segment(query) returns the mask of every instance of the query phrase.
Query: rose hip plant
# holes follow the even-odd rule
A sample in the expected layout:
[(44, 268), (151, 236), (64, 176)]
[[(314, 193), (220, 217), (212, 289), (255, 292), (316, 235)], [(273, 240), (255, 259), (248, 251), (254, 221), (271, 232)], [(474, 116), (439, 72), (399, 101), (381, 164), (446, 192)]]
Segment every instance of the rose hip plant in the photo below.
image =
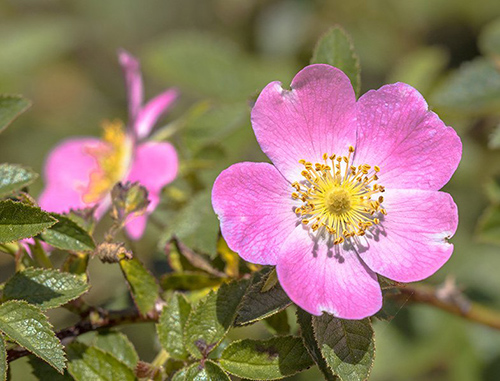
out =
[[(453, 252), (452, 238), (459, 222), (459, 213), (451, 195), (440, 190), (451, 178), (462, 157), (462, 144), (456, 132), (433, 113), (419, 91), (404, 83), (389, 84), (360, 96), (360, 67), (349, 36), (337, 26), (319, 39), (310, 63), (290, 79), (291, 85), (271, 81), (253, 101), (249, 118), (257, 141), (271, 162), (242, 162), (224, 169), (210, 187), (210, 197), (196, 193), (202, 186), (203, 156), (195, 169), (183, 167), (183, 154), (167, 139), (184, 133), (182, 127), (193, 115), (182, 116), (166, 126), (153, 130), (161, 115), (183, 94), (170, 88), (143, 105), (143, 83), (138, 59), (121, 50), (118, 59), (125, 75), (129, 118), (126, 124), (114, 119), (103, 123), (103, 137), (70, 137), (50, 151), (43, 172), (45, 188), (37, 199), (28, 190), (39, 175), (20, 164), (0, 164), (0, 253), (14, 259), (15, 271), (0, 288), (0, 378), (8, 380), (11, 362), (28, 355), (34, 376), (41, 380), (269, 380), (285, 378), (314, 367), (327, 380), (368, 380), (375, 356), (374, 320), (388, 320), (409, 302), (424, 303), (499, 330), (500, 315), (466, 298), (452, 282), (438, 289), (420, 282), (444, 267)], [(127, 308), (115, 309), (87, 302), (86, 294), (93, 285), (88, 269), (89, 261), (120, 268), (130, 295)], [(164, 253), (162, 273), (146, 263), (133, 245), (156, 221), (170, 227), (157, 243)], [(146, 322), (155, 323), (158, 344), (153, 361), (141, 359), (121, 326)], [(0, 96), (0, 132), (29, 107), (31, 102), (17, 94)], [(53, 309), (65, 309), (74, 316), (74, 324), (56, 331), (46, 313)], [(235, 329), (264, 323), (269, 336), (234, 339)], [(489, 210), (483, 219), (483, 230), (490, 233), (500, 225)], [(187, 205), (178, 187), (187, 187), (193, 202)], [(170, 209), (167, 214), (151, 215), (161, 203)], [(161, 191), (172, 183), (178, 186), (168, 191)], [(213, 248), (202, 246), (213, 241)]]

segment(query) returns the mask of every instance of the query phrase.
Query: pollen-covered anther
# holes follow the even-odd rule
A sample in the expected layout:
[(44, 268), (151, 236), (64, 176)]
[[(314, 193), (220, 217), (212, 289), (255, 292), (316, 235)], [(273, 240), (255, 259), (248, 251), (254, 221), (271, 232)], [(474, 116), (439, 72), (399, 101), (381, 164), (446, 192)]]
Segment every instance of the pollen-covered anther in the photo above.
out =
[(313, 163), (302, 159), (298, 161), (304, 168), (301, 172), (303, 180), (292, 183), (294, 190), (291, 195), (294, 200), (300, 200), (305, 204), (296, 208), (295, 212), (304, 226), (309, 226), (313, 232), (324, 232), (331, 236), (334, 244), (340, 244), (351, 238), (364, 236), (367, 230), (376, 225), (380, 225), (380, 217), (387, 214), (387, 210), (381, 206), (385, 199), (378, 194), (384, 192), (385, 188), (379, 184), (375, 183), (379, 178), (380, 167), (376, 165), (363, 164), (356, 166), (352, 164), (353, 155), (355, 151), (354, 146), (349, 146), (347, 156), (326, 153), (322, 154), (323, 163)]

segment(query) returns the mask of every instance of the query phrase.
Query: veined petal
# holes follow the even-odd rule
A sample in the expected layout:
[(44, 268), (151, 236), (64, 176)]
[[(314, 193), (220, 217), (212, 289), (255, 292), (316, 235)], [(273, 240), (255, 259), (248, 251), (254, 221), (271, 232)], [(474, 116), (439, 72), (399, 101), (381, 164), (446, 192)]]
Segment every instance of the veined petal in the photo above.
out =
[(302, 167), (297, 163), (301, 159), (313, 162), (322, 162), (322, 154), (328, 154), (347, 155), (349, 145), (354, 146), (356, 137), (355, 108), (356, 101), (354, 91), (347, 76), (340, 70), (331, 66), (322, 64), (315, 64), (305, 68), (296, 75), (291, 84), (291, 90), (284, 90), (279, 82), (273, 82), (266, 86), (258, 98), (251, 114), (252, 124), (258, 141), (263, 151), (273, 162), (279, 171), (291, 182), (299, 180)]
[(399, 189), (420, 189), (437, 190), (441, 188), (448, 182), (458, 165), (461, 157), (462, 147), (460, 139), (454, 130), (443, 123), (435, 113), (428, 111), (427, 103), (417, 90), (406, 84), (398, 83), (384, 86), (377, 90), (369, 91), (358, 100), (358, 134), (355, 161), (357, 165), (361, 164), (378, 165), (381, 169), (379, 175), (380, 183), (388, 188)]
[(85, 137), (83, 138), (69, 139), (64, 141), (51, 151), (46, 161), (44, 171), (44, 175), (46, 187), (39, 198), (39, 203), (42, 208), (48, 211), (60, 213), (67, 212), (71, 209), (84, 208), (92, 205), (84, 203), (82, 196), (88, 189), (91, 173), (99, 167), (94, 157), (89, 154), (89, 151), (94, 150), (100, 147), (104, 144), (101, 140), (95, 138)]
[(135, 125), (143, 100), (143, 85), (139, 61), (132, 55), (125, 50), (120, 49), (118, 54), (119, 58), (119, 62), (124, 72), (126, 84), (128, 99), (129, 117), (131, 125)]
[(153, 127), (161, 115), (163, 113), (169, 108), (176, 99), (178, 95), (177, 90), (171, 89), (160, 94), (148, 102), (139, 112), (134, 124), (134, 129), (136, 134), (139, 139), (143, 138), (149, 135)]
[(159, 202), (159, 195), (163, 187), (175, 179), (178, 171), (178, 157), (175, 149), (170, 143), (164, 142), (146, 142), (137, 147), (130, 172), (126, 180), (132, 182), (138, 182), (148, 189), (150, 202), (146, 214), (132, 218), (126, 225), (126, 229), (132, 239), (136, 239), (140, 238), (144, 231), (146, 225), (147, 215), (154, 211)]
[(291, 197), (292, 187), (278, 171), (275, 167), (267, 163), (247, 163), (236, 164), (223, 171), (215, 181), (212, 193), (212, 201), (213, 207), (220, 220), (222, 234), (231, 249), (238, 253), (241, 257), (250, 262), (261, 264), (276, 264), (280, 251), (280, 247), (299, 222), (294, 212), (294, 203)]
[(360, 259), (355, 251), (345, 251), (342, 245), (328, 245), (324, 240), (315, 241), (306, 228), (298, 226), (281, 248), (282, 254), (277, 263), (277, 272), (280, 283), (288, 295), (298, 306), (312, 314), (319, 315), (324, 311), (342, 319), (361, 319), (376, 313), (382, 307), (382, 295), (376, 274), (367, 267)]
[(367, 238), (362, 240), (363, 244), (358, 247), (358, 252), (368, 266), (374, 271), (386, 277), (396, 281), (409, 282), (421, 280), (435, 273), (451, 256), (454, 246), (446, 241), (455, 234), (458, 223), (458, 214), (456, 205), (450, 195), (443, 192), (419, 190), (388, 190), (384, 196), (384, 205), (388, 214), (382, 218), (377, 230), (367, 234)]

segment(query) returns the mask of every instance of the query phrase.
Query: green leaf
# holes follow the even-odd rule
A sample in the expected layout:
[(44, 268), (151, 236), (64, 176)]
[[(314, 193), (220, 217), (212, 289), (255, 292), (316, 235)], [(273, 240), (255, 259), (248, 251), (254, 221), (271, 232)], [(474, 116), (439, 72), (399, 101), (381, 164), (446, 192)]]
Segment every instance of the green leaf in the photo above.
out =
[(273, 267), (267, 267), (255, 274), (252, 279), (252, 283), (245, 295), (238, 311), (238, 315), (236, 319), (236, 325), (242, 325), (249, 324), (268, 317), (283, 310), (289, 306), (292, 302), (284, 291), (279, 283), (275, 283), (275, 285), (267, 291), (263, 292), (262, 289), (267, 290), (264, 286), (269, 284), (268, 277), (273, 275)]
[(133, 258), (131, 259), (124, 259), (120, 260), (120, 266), (129, 286), (134, 301), (141, 314), (145, 315), (154, 308), (156, 302), (159, 297), (159, 289), (155, 278), (143, 265), (138, 259)]
[(288, 315), (286, 309), (281, 311), (264, 319), (264, 322), (268, 327), (272, 333), (279, 335), (286, 335), (290, 333), (290, 326), (288, 322)]
[(37, 357), (33, 356), (29, 356), (29, 362), (32, 368), (32, 372), (35, 377), (39, 380), (44, 381), (42, 380), (59, 381), (73, 381), (74, 379), (68, 374), (67, 370), (62, 374), (58, 372), (48, 364)]
[(485, 242), (500, 245), (500, 204), (496, 204), (488, 207), (480, 218), (478, 226), (477, 231), (478, 236), (481, 241)]
[(9, 164), (5, 163), (0, 165), (0, 197), (2, 197), (20, 189), (32, 183), (38, 176), (37, 174), (30, 169), (24, 167), (16, 164)]
[(79, 276), (67, 273), (64, 273), (54, 269), (32, 268), (28, 268), (18, 272), (7, 282), (3, 291), (3, 297), (8, 300), (19, 299), (24, 300), (39, 307), (44, 310), (61, 306), (77, 298), (89, 290), (89, 285)]
[(448, 77), (434, 93), (432, 99), (433, 106), (440, 107), (458, 113), (466, 113), (474, 115), (491, 112), (498, 112), (500, 109), (500, 72), (493, 62), (484, 58), (478, 58), (473, 61), (463, 64), (458, 70)]
[(23, 301), (8, 301), (0, 305), (0, 330), (12, 340), (48, 363), (61, 373), (63, 373), (66, 363), (63, 348), (59, 340), (56, 336), (46, 316), (42, 313), (40, 309)]
[(479, 37), (478, 42), (479, 47), (483, 54), (488, 55), (496, 56), (497, 58), (500, 57), (500, 18), (498, 18), (484, 27)]
[(55, 224), (57, 220), (39, 208), (33, 207), (20, 203), (8, 200), (4, 201), (0, 201), (0, 243), (10, 242), (34, 236)]
[(191, 306), (181, 294), (175, 293), (168, 301), (162, 312), (157, 325), (157, 329), (159, 340), (163, 348), (168, 352), (171, 357), (181, 360), (185, 360), (187, 358), (188, 354), (183, 342), (184, 330), (187, 321), (191, 310)]
[(187, 349), (194, 357), (199, 358), (205, 356), (217, 346), (224, 337), (233, 324), (241, 300), (248, 286), (248, 279), (222, 285), (217, 292), (212, 291), (203, 299), (198, 304), (191, 312), (185, 327), (185, 332), (184, 341)]
[(68, 217), (54, 213), (50, 214), (59, 221), (49, 229), (41, 234), (41, 238), (47, 243), (62, 250), (75, 251), (91, 251), (95, 249), (95, 244), (88, 232)]
[(172, 381), (230, 381), (229, 377), (219, 365), (212, 361), (208, 359), (203, 365), (200, 363), (195, 363), (187, 368), (182, 369), (176, 373), (172, 379)]
[(224, 351), (220, 359), (220, 364), (223, 369), (236, 376), (253, 380), (270, 380), (279, 379), (302, 371), (313, 365), (313, 362), (302, 342), (301, 338), (290, 336), (286, 336), (265, 340), (253, 340), (247, 339), (231, 343)]
[(162, 234), (167, 242), (174, 236), (181, 240), (186, 245), (196, 251), (209, 254), (213, 257), (216, 255), (217, 242), (219, 225), (218, 220), (211, 206), (211, 196), (210, 192), (201, 192), (192, 198), (190, 202), (180, 211), (176, 215), (176, 216), (169, 224), (167, 230)]
[(31, 105), (31, 101), (18, 95), (0, 95), (0, 133), (22, 113), (28, 109)]
[(7, 371), (8, 367), (7, 360), (7, 356), (6, 345), (5, 340), (2, 334), (0, 334), (0, 380), (6, 381), (7, 379)]
[(127, 337), (127, 336), (120, 332), (114, 331), (106, 331), (104, 332), (99, 332), (94, 341), (93, 346), (111, 355), (126, 365), (132, 370), (134, 370), (139, 360), (138, 355), (133, 345)]
[(67, 348), (69, 362), (68, 366), (68, 370), (71, 375), (77, 381), (117, 381), (115, 380), (125, 381), (129, 380), (132, 381), (136, 379), (132, 370), (124, 363), (120, 361), (110, 354), (103, 351), (95, 347), (89, 347), (80, 343), (73, 343)]
[(172, 290), (187, 291), (203, 289), (204, 288), (217, 286), (223, 282), (224, 278), (217, 277), (209, 274), (198, 272), (184, 272), (180, 273), (170, 273), (163, 276), (160, 281), (161, 287), (165, 290)]
[(375, 352), (374, 337), (374, 333), (369, 319), (357, 320), (348, 320), (340, 319), (324, 313), (322, 316), (313, 316), (313, 322), (314, 336), (326, 362), (336, 375), (343, 381), (354, 381), (367, 380), (369, 376), (373, 363)]
[(360, 89), (360, 68), (359, 59), (356, 53), (351, 39), (345, 30), (338, 26), (335, 26), (325, 33), (318, 41), (314, 50), (311, 64), (317, 64), (319, 63), (328, 64), (338, 68), (344, 72), (349, 78), (355, 91), (356, 95), (359, 95)]
[(289, 81), (295, 69), (290, 63), (290, 60), (266, 60), (258, 59), (241, 51), (238, 46), (218, 36), (211, 36), (204, 32), (184, 32), (176, 34), (169, 33), (167, 37), (154, 42), (150, 45), (146, 56), (145, 65), (149, 66), (149, 71), (171, 84), (177, 85), (186, 90), (202, 96), (216, 98), (227, 101), (245, 100), (254, 93), (261, 90), (265, 85), (274, 80), (284, 80)]
[(305, 311), (299, 308), (297, 308), (296, 314), (297, 318), (297, 322), (299, 325), (302, 339), (305, 346), (308, 352), (324, 376), (325, 380), (330, 381), (335, 381), (339, 379), (334, 375), (332, 371), (328, 366), (322, 354), (315, 337), (314, 336), (314, 332), (312, 324), (313, 316)]

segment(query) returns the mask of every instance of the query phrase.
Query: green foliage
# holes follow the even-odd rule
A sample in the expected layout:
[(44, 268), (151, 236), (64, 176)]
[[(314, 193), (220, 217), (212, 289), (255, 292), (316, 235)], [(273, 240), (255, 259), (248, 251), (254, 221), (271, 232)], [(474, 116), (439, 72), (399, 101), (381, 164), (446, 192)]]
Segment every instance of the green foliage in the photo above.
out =
[(229, 377), (220, 367), (220, 366), (212, 361), (209, 360), (204, 362), (204, 364), (198, 363), (193, 364), (187, 368), (182, 369), (173, 376), (172, 381), (230, 381)]
[(38, 208), (26, 205), (18, 202), (14, 202), (10, 200), (0, 201), (0, 243), (9, 242), (31, 237), (42, 232), (55, 224), (57, 220), (47, 213)]
[(327, 364), (342, 381), (356, 381), (368, 379), (373, 363), (375, 353), (374, 336), (373, 330), (369, 319), (359, 320), (349, 320), (339, 319), (325, 313), (321, 316), (313, 316), (312, 321), (314, 335), (320, 350)]
[(38, 176), (37, 174), (30, 169), (24, 167), (16, 164), (9, 164), (5, 163), (0, 165), (0, 197), (8, 195), (32, 183)]
[(489, 148), (493, 149), (497, 149), (500, 148), (500, 124), (498, 125), (497, 125), (490, 137), (489, 142)]
[(264, 319), (264, 322), (268, 327), (273, 334), (281, 335), (285, 335), (290, 333), (290, 329), (291, 329), (290, 325), (288, 321), (288, 316), (286, 310), (281, 311)]
[(270, 316), (283, 310), (292, 303), (284, 291), (279, 283), (274, 283), (274, 286), (268, 290), (265, 286), (268, 284), (268, 277), (273, 275), (273, 268), (268, 267), (255, 274), (252, 279), (252, 283), (245, 295), (238, 311), (238, 315), (236, 319), (236, 325), (243, 325), (252, 323)]
[(481, 217), (478, 225), (477, 232), (479, 237), (482, 241), (500, 245), (500, 204), (496, 204), (488, 207)]
[(79, 276), (61, 272), (54, 269), (28, 268), (18, 272), (5, 284), (3, 292), (4, 299), (8, 300), (21, 299), (37, 306), (43, 310), (59, 307), (80, 296), (89, 290), (89, 285)]
[(7, 337), (34, 354), (48, 363), (61, 373), (63, 372), (66, 365), (66, 361), (62, 345), (54, 333), (51, 325), (48, 321), (46, 316), (42, 313), (40, 309), (23, 301), (8, 301), (0, 305), (0, 331), (4, 333)]
[(90, 380), (101, 381), (113, 381), (117, 380), (124, 381), (130, 380), (131, 381), (135, 380), (135, 376), (132, 370), (124, 363), (120, 361), (110, 354), (103, 351), (96, 347), (89, 347), (80, 343), (72, 343), (67, 349), (69, 362), (68, 366), (68, 370), (72, 377), (77, 381), (86, 381)]
[(213, 258), (216, 254), (218, 228), (218, 220), (211, 206), (211, 196), (210, 192), (201, 192), (192, 198), (188, 204), (183, 209), (179, 211), (174, 219), (170, 221), (167, 229), (164, 233), (164, 237), (169, 241), (174, 235), (190, 248), (200, 252), (210, 254)]
[(41, 239), (52, 246), (63, 250), (74, 251), (91, 251), (95, 249), (95, 244), (92, 237), (90, 236), (88, 232), (68, 217), (55, 213), (51, 213), (52, 216), (59, 221), (41, 234)]
[(161, 285), (164, 290), (179, 290), (183, 291), (203, 289), (203, 288), (212, 287), (216, 286), (222, 283), (225, 279), (201, 272), (183, 272), (181, 273), (169, 273), (162, 277), (161, 281)]
[(57, 371), (48, 364), (37, 357), (33, 356), (29, 356), (29, 364), (31, 365), (33, 374), (38, 380), (42, 381), (46, 380), (55, 381), (73, 381), (74, 379), (68, 374), (67, 370), (62, 374)]
[(28, 100), (18, 95), (0, 95), (0, 133), (8, 126), (22, 113), (28, 109), (31, 105), (31, 101)]
[(478, 43), (481, 50), (485, 55), (491, 55), (495, 57), (500, 58), (500, 18), (498, 18), (492, 22), (485, 27), (482, 31), (480, 35)]
[(8, 368), (7, 359), (6, 344), (4, 338), (2, 334), (0, 334), (0, 380), (5, 381), (7, 378), (7, 370)]
[(175, 35), (169, 34), (168, 37), (151, 44), (146, 55), (146, 63), (157, 76), (169, 82), (173, 81), (194, 93), (227, 101), (245, 100), (253, 93), (259, 91), (270, 81), (283, 79), (289, 81), (293, 74), (294, 68), (288, 61), (257, 60), (239, 50), (238, 47), (220, 38), (211, 37), (205, 33), (193, 33)]
[(168, 353), (172, 357), (176, 359), (183, 360), (187, 358), (188, 354), (183, 341), (185, 325), (191, 311), (191, 307), (182, 294), (174, 293), (168, 301), (161, 314), (157, 325), (157, 329), (159, 340), (162, 346)]
[(433, 94), (432, 100), (432, 104), (438, 107), (458, 113), (466, 113), (474, 115), (492, 112), (498, 112), (500, 109), (500, 72), (493, 61), (483, 58), (478, 58), (473, 61), (463, 64), (456, 72), (449, 76)]
[(253, 340), (247, 339), (231, 343), (223, 352), (220, 361), (221, 366), (230, 373), (239, 377), (255, 380), (269, 380), (278, 379), (295, 374), (308, 368), (313, 365), (312, 359), (306, 350), (300, 338), (289, 336), (284, 336), (265, 340)]
[(323, 35), (316, 44), (311, 61), (312, 64), (322, 63), (331, 65), (338, 68), (344, 72), (349, 78), (355, 91), (356, 95), (359, 95), (361, 79), (360, 78), (360, 69), (359, 58), (355, 52), (353, 44), (350, 37), (344, 29), (336, 25)]
[(185, 327), (185, 334), (184, 339), (187, 350), (196, 358), (201, 358), (209, 353), (219, 344), (233, 324), (240, 303), (249, 283), (246, 279), (223, 285), (216, 292), (212, 291), (203, 299), (198, 304), (191, 312)]
[(325, 380), (330, 381), (334, 381), (339, 380), (334, 374), (327, 364), (325, 359), (322, 354), (317, 341), (314, 334), (313, 323), (313, 316), (310, 314), (299, 308), (297, 308), (296, 317), (297, 315), (297, 322), (300, 328), (301, 336), (304, 344), (308, 352), (322, 373)]
[(154, 308), (156, 302), (159, 297), (159, 288), (156, 279), (144, 266), (138, 259), (133, 258), (131, 259), (124, 259), (120, 260), (120, 266), (129, 286), (134, 301), (141, 314), (145, 315)]
[(99, 332), (94, 341), (93, 346), (111, 355), (126, 365), (132, 370), (134, 370), (139, 360), (138, 356), (133, 345), (125, 335), (119, 332), (113, 331), (107, 331), (103, 332)]

